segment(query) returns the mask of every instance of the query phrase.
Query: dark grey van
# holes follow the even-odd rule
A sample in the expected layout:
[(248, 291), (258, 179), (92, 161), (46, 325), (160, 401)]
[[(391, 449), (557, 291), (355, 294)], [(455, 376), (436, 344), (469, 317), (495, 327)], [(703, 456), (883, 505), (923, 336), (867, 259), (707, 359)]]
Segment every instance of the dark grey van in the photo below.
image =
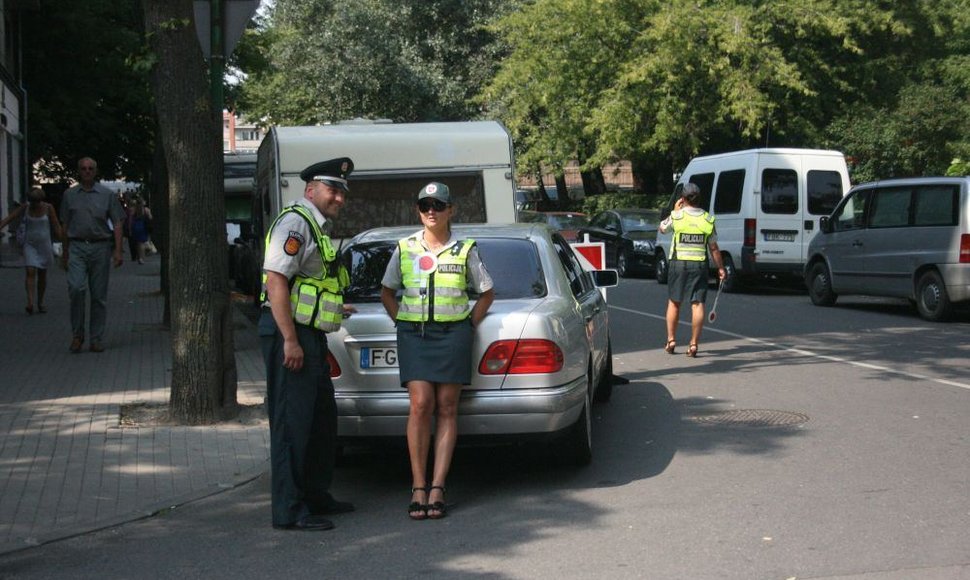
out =
[(915, 303), (920, 315), (929, 321), (940, 321), (950, 317), (954, 304), (970, 300), (970, 177), (925, 177), (887, 180), (854, 186), (828, 218), (821, 218), (819, 234), (810, 242), (805, 278), (811, 300), (818, 306), (832, 306), (840, 294), (857, 294), (906, 298)]

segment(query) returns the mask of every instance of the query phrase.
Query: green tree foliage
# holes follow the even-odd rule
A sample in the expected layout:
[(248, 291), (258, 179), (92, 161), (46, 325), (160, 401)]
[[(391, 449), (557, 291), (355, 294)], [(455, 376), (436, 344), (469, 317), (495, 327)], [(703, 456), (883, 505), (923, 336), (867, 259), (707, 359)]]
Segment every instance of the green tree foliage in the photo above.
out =
[[(959, 126), (938, 132), (952, 118), (943, 111), (930, 109), (934, 98), (967, 99), (965, 76), (968, 35), (966, 0), (905, 0), (889, 3), (867, 0), (814, 0), (776, 2), (672, 0), (536, 0), (498, 22), (493, 30), (509, 43), (509, 53), (492, 82), (482, 93), (483, 102), (512, 129), (521, 165), (556, 167), (575, 157), (589, 170), (619, 157), (633, 160), (635, 174), (671, 175), (670, 168), (682, 167), (693, 155), (756, 146), (822, 147), (827, 136), (833, 147), (850, 148), (825, 127), (841, 117), (843, 129), (862, 113), (908, 107), (922, 107), (900, 113), (900, 122), (908, 123), (909, 152), (899, 153), (926, 172), (939, 165), (925, 149), (939, 149), (951, 157), (966, 139), (967, 131)], [(931, 78), (939, 89), (921, 88)]]
[(497, 60), (492, 35), (482, 26), (510, 4), (512, 0), (435, 0), (417, 3), (403, 3), (392, 0), (278, 0), (264, 27), (244, 38), (247, 62), (256, 66), (244, 70), (247, 76), (239, 91), (238, 106), (248, 115), (271, 124), (310, 124), (358, 117), (385, 118), (402, 121), (467, 119), (478, 114), (469, 100), (492, 73)]
[(32, 164), (42, 159), (46, 162), (38, 168), (45, 178), (66, 179), (76, 174), (76, 159), (88, 155), (98, 160), (100, 173), (108, 178), (122, 175), (132, 180), (142, 180), (151, 166), (151, 149), (154, 120), (146, 73), (129, 66), (131, 56), (140, 51), (143, 42), (140, 6), (135, 2), (117, 2), (113, 0), (91, 0), (82, 3), (57, 0), (37, 0), (37, 9), (23, 11), (23, 82), (27, 95), (28, 160)]

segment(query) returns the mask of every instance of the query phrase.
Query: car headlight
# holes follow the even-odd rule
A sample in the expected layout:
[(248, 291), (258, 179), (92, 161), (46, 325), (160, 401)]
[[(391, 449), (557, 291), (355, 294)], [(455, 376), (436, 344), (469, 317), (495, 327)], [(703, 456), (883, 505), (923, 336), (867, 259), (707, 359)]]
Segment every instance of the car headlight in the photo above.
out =
[(648, 253), (652, 252), (654, 248), (654, 242), (649, 240), (634, 240), (633, 245), (634, 251)]

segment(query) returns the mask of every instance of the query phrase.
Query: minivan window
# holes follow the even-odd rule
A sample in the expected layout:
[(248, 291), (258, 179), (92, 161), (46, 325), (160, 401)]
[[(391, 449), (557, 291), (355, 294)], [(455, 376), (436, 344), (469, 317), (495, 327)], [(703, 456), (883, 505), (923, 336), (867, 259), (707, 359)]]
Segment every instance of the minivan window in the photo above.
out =
[(865, 228), (865, 223), (866, 207), (871, 191), (869, 190), (863, 190), (852, 193), (841, 207), (836, 216), (832, 225), (834, 231), (842, 231), (860, 229)]
[(915, 191), (914, 210), (914, 226), (954, 226), (958, 224), (959, 218), (958, 210), (959, 204), (959, 185), (933, 185), (931, 186), (917, 187)]
[(807, 197), (809, 213), (815, 215), (830, 215), (843, 196), (842, 181), (840, 174), (835, 171), (809, 170), (807, 177)]
[(877, 190), (871, 202), (872, 207), (870, 213), (869, 227), (874, 228), (899, 227), (907, 226), (909, 222), (910, 196), (910, 188), (885, 188)]
[(745, 175), (745, 170), (741, 169), (721, 172), (717, 181), (716, 193), (714, 199), (714, 214), (736, 214), (740, 213), (742, 202), (742, 194)]
[(696, 174), (690, 177), (689, 182), (697, 185), (700, 190), (702, 200), (701, 201), (700, 207), (708, 211), (710, 210), (710, 205), (711, 195), (713, 187), (715, 174), (713, 173), (707, 173), (703, 174)]
[(762, 212), (772, 214), (795, 214), (798, 210), (798, 198), (797, 175), (794, 170), (784, 169), (765, 169), (762, 173), (761, 202)]

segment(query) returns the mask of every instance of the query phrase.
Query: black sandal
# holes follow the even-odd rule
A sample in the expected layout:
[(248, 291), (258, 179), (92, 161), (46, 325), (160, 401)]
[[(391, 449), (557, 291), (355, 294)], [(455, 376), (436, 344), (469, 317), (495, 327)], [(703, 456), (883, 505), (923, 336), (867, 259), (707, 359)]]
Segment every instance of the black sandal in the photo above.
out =
[(664, 349), (667, 354), (675, 354), (676, 340), (671, 339), (666, 342)]
[(692, 358), (696, 358), (698, 350), (698, 343), (690, 343), (685, 356)]
[[(423, 520), (427, 518), (429, 506), (425, 503), (421, 503), (416, 501), (411, 501), (408, 506), (408, 515), (413, 520)], [(412, 495), (418, 491), (423, 491), (426, 495), (426, 499), (429, 492), (428, 488), (422, 487), (413, 487), (411, 490)]]
[[(438, 501), (428, 505), (427, 517), (430, 519), (440, 519), (446, 517), (447, 513), (447, 508), (444, 501)], [(444, 486), (431, 486), (429, 489), (429, 500), (430, 498), (430, 490), (439, 489), (444, 494), (446, 490)]]

